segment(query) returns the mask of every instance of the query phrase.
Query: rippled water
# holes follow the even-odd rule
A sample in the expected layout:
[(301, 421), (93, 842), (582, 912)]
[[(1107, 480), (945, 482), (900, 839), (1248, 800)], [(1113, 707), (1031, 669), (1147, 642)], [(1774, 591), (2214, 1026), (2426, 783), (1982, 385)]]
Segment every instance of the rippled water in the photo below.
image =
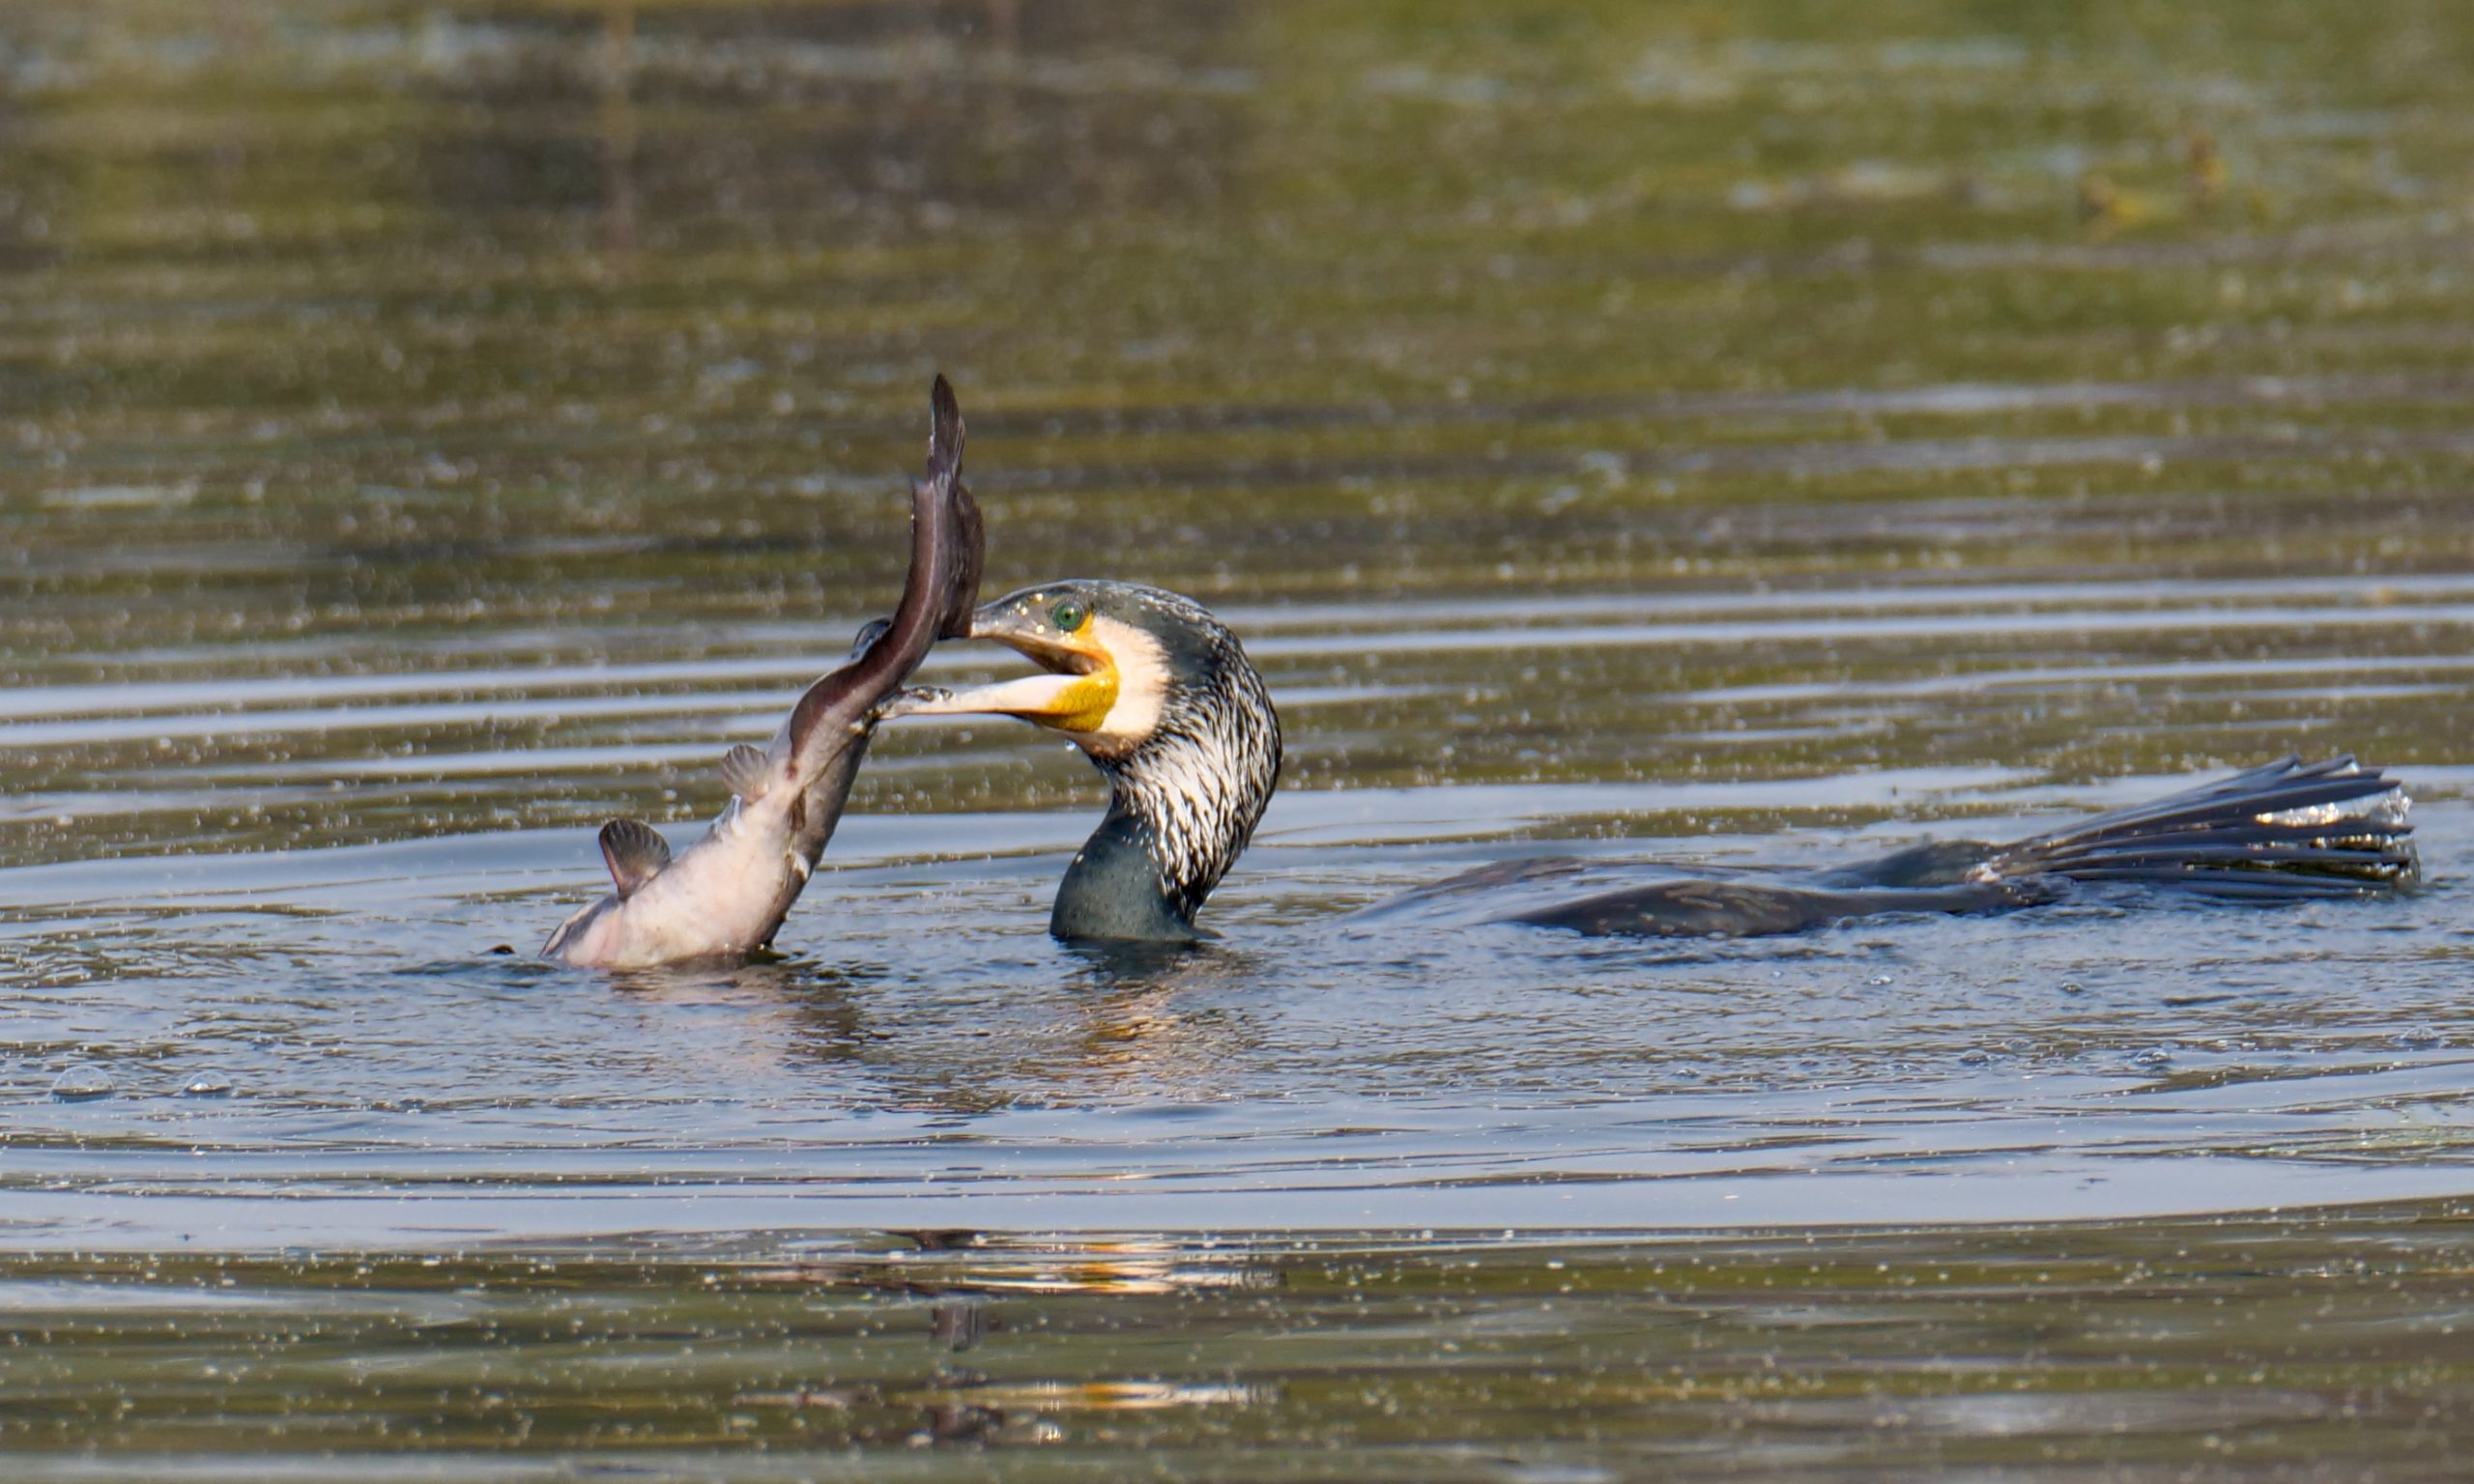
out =
[[(1906, 5), (1865, 17), (1625, 7), (427, 5), (113, 2), (0, 14), (0, 1452), (12, 1475), (474, 1477), (635, 1463), (694, 1477), (1139, 1471), (1136, 1449), (1249, 1449), (1251, 1477), (2177, 1475), (2309, 1476), (2314, 1457), (2445, 1477), (2467, 1384), (2453, 1350), (2474, 1191), (2466, 680), (2474, 663), (2465, 78), (2474, 26), (2437, 3), (2358, 23), (2301, 7)], [(591, 829), (625, 812), (687, 835), (721, 803), (720, 752), (762, 735), (899, 585), (903, 483), (935, 368), (962, 386), (996, 590), (1077, 572), (1199, 594), (1246, 636), (1287, 722), (1288, 783), (1191, 956), (1068, 950), (1045, 936), (1047, 896), (1102, 797), (1085, 764), (1024, 728), (892, 727), (774, 958), (737, 970), (598, 977), (529, 955), (603, 879)], [(2021, 834), (2284, 752), (2358, 751), (2412, 789), (2431, 888), (2406, 899), (2268, 909), (2097, 898), (2003, 918), (1879, 920), (1769, 942), (1632, 944), (1350, 915), (1400, 890), (1520, 854), (1802, 866), (1937, 836)], [(959, 645), (931, 661), (940, 682), (1010, 668)]]
[(605, 1251), (497, 1261), (384, 1258), (295, 1264), (162, 1260), (18, 1265), (0, 1296), (22, 1345), (0, 1350), (0, 1426), (20, 1442), (12, 1476), (33, 1480), (273, 1478), (521, 1479), (602, 1476), (710, 1479), (1213, 1477), (1482, 1481), (1963, 1476), (2168, 1478), (2192, 1460), (2204, 1476), (2446, 1478), (2466, 1445), (2464, 1221), (2353, 1218), (1916, 1235), (1723, 1236), (1651, 1245), (1336, 1240), (1218, 1246), (1141, 1240), (982, 1243), (791, 1241), (660, 1260)]

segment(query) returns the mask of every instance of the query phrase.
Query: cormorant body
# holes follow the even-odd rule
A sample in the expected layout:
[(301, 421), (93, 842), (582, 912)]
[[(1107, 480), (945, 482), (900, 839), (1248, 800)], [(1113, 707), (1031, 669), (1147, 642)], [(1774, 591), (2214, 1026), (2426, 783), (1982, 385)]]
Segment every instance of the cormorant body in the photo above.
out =
[(1855, 918), (1900, 913), (1981, 914), (2044, 904), (2098, 888), (2164, 887), (2222, 899), (2274, 902), (2397, 890), (2419, 879), (2404, 795), (2394, 781), (2343, 756), (2310, 763), (2288, 758), (2007, 844), (1964, 840), (1932, 842), (1830, 870), (1734, 870), (1546, 858), (1484, 867), (1411, 892), (1358, 915), (1363, 919), (1435, 919), (1525, 924), (1599, 936), (1754, 936), (1795, 932)]
[[(1794, 932), (1847, 919), (1891, 913), (1986, 913), (2049, 903), (2089, 883), (2162, 886), (2221, 898), (2269, 901), (2376, 894), (2409, 887), (2420, 878), (2403, 791), (2388, 776), (2344, 756), (2307, 764), (2295, 756), (2008, 844), (1942, 841), (1830, 870), (1751, 871), (1541, 860), (1482, 867), (1367, 910), (1359, 917), (1517, 923), (1594, 935), (1747, 936)], [(1050, 930), (1068, 940), (1178, 941), (1197, 936), (1194, 914), (1246, 844), (1278, 779), (1280, 736), (1267, 690), (1231, 632), (1191, 598), (1124, 584), (1071, 580), (1023, 589), (974, 614), (968, 636), (1005, 642), (1050, 671), (962, 692), (914, 692), (888, 707), (887, 715), (992, 713), (1021, 717), (1073, 738), (1112, 782), (1108, 814), (1070, 867), (1055, 902)]]

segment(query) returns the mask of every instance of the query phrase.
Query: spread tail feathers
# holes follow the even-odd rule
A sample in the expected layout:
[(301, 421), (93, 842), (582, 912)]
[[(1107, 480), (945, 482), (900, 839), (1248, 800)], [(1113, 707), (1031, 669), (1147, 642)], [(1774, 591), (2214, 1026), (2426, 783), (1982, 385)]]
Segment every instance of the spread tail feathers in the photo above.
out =
[(2345, 756), (2308, 764), (2293, 756), (2184, 792), (2110, 813), (2000, 848), (1976, 870), (1980, 879), (2010, 879), (2046, 873), (2078, 880), (2169, 883), (2216, 896), (2270, 899), (2343, 896), (2410, 887), (2419, 880), (2419, 864), (2407, 816), (2410, 801), (2396, 781)]

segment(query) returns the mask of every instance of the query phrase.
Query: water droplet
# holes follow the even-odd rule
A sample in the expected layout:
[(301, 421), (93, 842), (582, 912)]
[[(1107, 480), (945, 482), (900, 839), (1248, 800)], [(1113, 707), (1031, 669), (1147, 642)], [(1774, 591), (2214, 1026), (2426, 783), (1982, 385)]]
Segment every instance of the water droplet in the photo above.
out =
[(192, 1076), (182, 1089), (183, 1096), (201, 1098), (228, 1096), (234, 1091), (234, 1084), (230, 1078), (218, 1072), (208, 1071)]
[(60, 1073), (49, 1090), (54, 1099), (66, 1101), (91, 1100), (111, 1097), (116, 1089), (112, 1078), (104, 1069), (92, 1066), (73, 1066)]

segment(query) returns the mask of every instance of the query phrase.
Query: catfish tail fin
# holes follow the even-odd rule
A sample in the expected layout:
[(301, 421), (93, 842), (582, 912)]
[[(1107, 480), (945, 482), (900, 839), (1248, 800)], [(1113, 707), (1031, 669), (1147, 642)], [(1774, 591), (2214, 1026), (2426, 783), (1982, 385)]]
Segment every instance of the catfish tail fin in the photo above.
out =
[(874, 727), (873, 709), (902, 687), (940, 635), (965, 632), (984, 564), (984, 528), (978, 508), (961, 479), (965, 425), (950, 384), (939, 374), (932, 385), (932, 438), (923, 474), (913, 479), (910, 556), (903, 595), (890, 621), (862, 630), (860, 648), (851, 659), (815, 682), (799, 699), (787, 726), (795, 777), (813, 776), (823, 759)]

